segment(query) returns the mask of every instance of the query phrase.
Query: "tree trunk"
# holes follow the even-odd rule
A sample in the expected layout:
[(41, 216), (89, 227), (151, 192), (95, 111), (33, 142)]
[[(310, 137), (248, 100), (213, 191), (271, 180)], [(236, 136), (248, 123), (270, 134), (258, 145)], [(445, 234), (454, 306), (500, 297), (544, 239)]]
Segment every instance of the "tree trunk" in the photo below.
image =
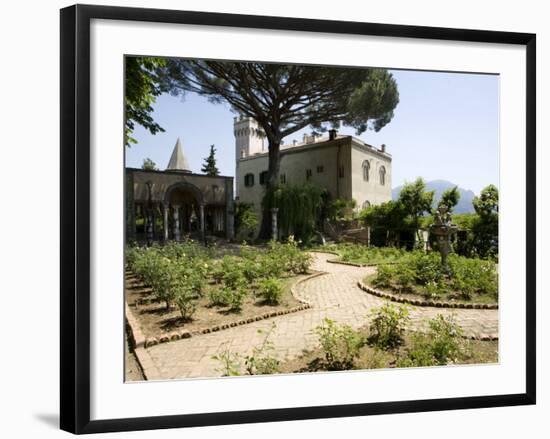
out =
[(268, 138), (268, 166), (266, 186), (262, 208), (262, 221), (259, 236), (260, 239), (270, 239), (272, 234), (271, 223), (271, 213), (270, 209), (273, 207), (273, 193), (279, 183), (280, 159), (280, 139), (274, 140)]

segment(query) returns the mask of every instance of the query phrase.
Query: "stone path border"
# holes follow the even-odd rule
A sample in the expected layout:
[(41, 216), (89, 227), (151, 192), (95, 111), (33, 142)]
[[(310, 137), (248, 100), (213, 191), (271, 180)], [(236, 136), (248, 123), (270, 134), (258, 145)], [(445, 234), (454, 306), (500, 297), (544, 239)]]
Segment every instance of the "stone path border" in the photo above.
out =
[(175, 331), (155, 337), (145, 337), (136, 318), (129, 307), (128, 303), (125, 304), (127, 320), (127, 324), (130, 329), (132, 347), (137, 348), (147, 348), (161, 343), (165, 343), (203, 334), (207, 334), (271, 318), (301, 311), (311, 308), (311, 304), (304, 299), (298, 296), (296, 292), (296, 287), (300, 284), (312, 278), (326, 274), (323, 272), (315, 272), (300, 279), (293, 284), (290, 289), (291, 293), (294, 297), (301, 305), (289, 309), (269, 312), (262, 315), (239, 320), (220, 325), (216, 325), (193, 332), (187, 330)]
[(357, 284), (359, 288), (368, 293), (394, 302), (405, 303), (417, 306), (425, 306), (443, 308), (475, 309), (483, 309), (498, 310), (498, 304), (489, 304), (469, 303), (453, 302), (429, 300), (409, 299), (405, 297), (396, 295), (378, 290), (367, 285), (358, 280)]
[[(388, 262), (366, 263), (364, 264), (346, 261), (343, 261), (339, 259), (327, 259), (326, 261), (327, 263), (336, 264), (346, 265), (360, 268), (369, 267), (375, 267), (379, 265), (393, 265), (398, 263), (396, 262)], [(324, 251), (322, 250), (310, 250), (310, 252), (315, 253), (319, 253), (332, 254), (336, 256), (341, 257), (339, 253), (329, 250)]]
[(146, 348), (146, 340), (136, 319), (127, 303), (125, 303), (125, 314), (130, 346), (134, 353), (138, 363), (141, 368), (145, 380), (158, 380), (162, 379), (162, 375)]

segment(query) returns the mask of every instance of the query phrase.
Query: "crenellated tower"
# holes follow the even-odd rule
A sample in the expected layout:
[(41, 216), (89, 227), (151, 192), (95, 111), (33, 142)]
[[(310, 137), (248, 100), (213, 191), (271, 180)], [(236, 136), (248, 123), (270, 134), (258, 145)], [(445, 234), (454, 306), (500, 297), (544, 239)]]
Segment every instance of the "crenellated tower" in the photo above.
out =
[(258, 153), (264, 152), (264, 144), (265, 134), (258, 124), (253, 118), (240, 116), (234, 118), (234, 133), (236, 141), (235, 145), (236, 149), (236, 163), (239, 159), (252, 156)]

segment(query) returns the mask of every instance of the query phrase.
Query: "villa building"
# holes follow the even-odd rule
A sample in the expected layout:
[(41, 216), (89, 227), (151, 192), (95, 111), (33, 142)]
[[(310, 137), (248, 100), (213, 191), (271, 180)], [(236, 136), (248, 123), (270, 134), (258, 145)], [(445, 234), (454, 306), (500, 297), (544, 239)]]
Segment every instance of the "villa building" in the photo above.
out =
[[(298, 184), (308, 182), (322, 187), (328, 191), (332, 199), (354, 199), (359, 209), (389, 201), (392, 199), (391, 183), (392, 161), (391, 155), (387, 153), (385, 145), (376, 148), (352, 136), (337, 135), (336, 130), (330, 130), (328, 136), (322, 137), (304, 134), (302, 142), (295, 141), (291, 144), (281, 146), (280, 184)], [(254, 119), (237, 116), (234, 120), (234, 133), (236, 141), (236, 194), (238, 202), (252, 203), (260, 219), (262, 199), (264, 195), (268, 164), (267, 139)]]

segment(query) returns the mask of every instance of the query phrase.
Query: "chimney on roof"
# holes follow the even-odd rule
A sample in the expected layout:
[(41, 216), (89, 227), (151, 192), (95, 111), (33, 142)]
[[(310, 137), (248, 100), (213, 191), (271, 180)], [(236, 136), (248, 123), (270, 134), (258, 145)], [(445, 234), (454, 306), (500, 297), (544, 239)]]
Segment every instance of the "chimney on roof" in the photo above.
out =
[(337, 130), (336, 129), (333, 129), (329, 130), (329, 140), (333, 140), (336, 139), (337, 134)]
[(295, 138), (293, 141), (293, 145), (295, 146), (298, 142)]
[(380, 149), (381, 151), (381, 152), (385, 153), (386, 151), (386, 145), (384, 144), (382, 144)]

